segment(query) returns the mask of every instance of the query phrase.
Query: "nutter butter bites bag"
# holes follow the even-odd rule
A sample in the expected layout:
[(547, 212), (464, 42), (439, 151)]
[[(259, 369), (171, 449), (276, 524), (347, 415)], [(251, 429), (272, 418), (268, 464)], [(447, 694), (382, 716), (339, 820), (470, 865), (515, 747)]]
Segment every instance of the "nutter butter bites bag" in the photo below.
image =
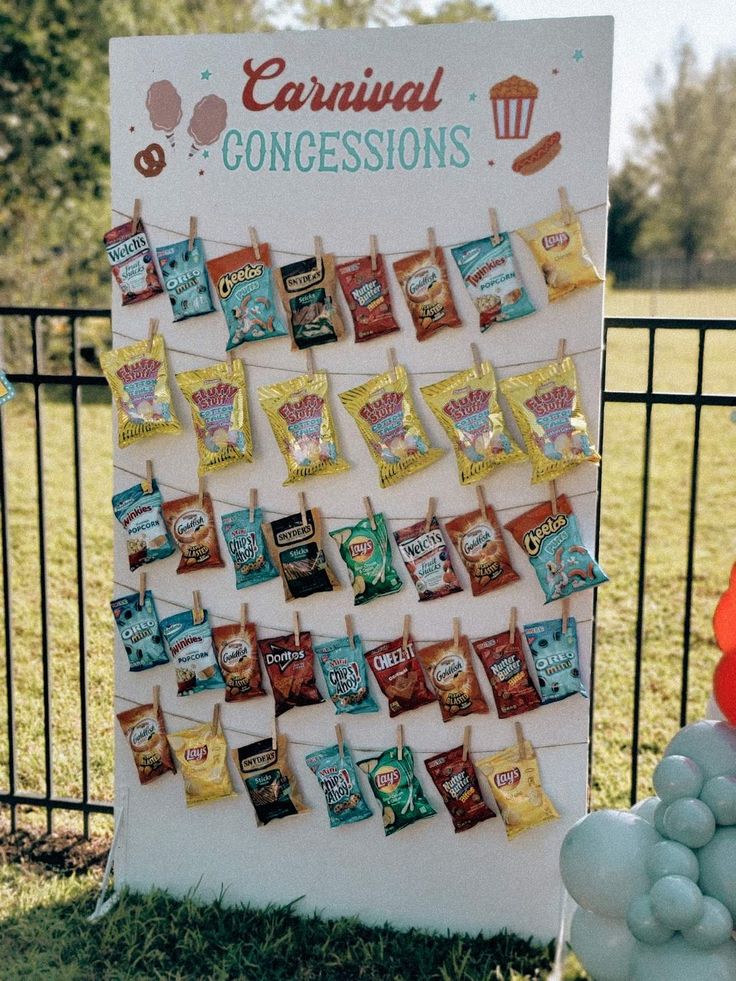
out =
[(436, 247), (433, 255), (431, 250), (425, 250), (406, 257), (393, 263), (393, 268), (403, 292), (414, 323), (417, 339), (421, 342), (444, 327), (459, 327), (461, 322), (454, 305), (446, 268), (443, 251), (440, 247)]
[(356, 342), (361, 342), (399, 330), (392, 312), (388, 282), (383, 257), (376, 253), (374, 271), (370, 255), (336, 266), (336, 272), (352, 315)]
[(509, 436), (498, 401), (495, 377), (490, 361), (480, 363), (479, 370), (469, 368), (421, 389), (423, 397), (449, 437), (454, 449), (460, 482), (464, 485), (478, 481), (492, 473), (501, 465), (525, 460), (525, 455)]
[(517, 629), (512, 640), (508, 631), (492, 636), (473, 641), (472, 645), (485, 670), (491, 684), (499, 719), (508, 718), (537, 708), (541, 703), (541, 699), (531, 680), (523, 651), (520, 633)]
[(259, 641), (259, 648), (267, 670), (275, 700), (275, 714), (278, 716), (295, 707), (322, 703), (323, 699), (316, 685), (314, 666), (314, 652), (310, 632), (300, 632), (297, 640), (292, 632), (283, 636), (268, 638)]
[(141, 606), (139, 594), (132, 594), (114, 599), (110, 604), (118, 631), (125, 648), (131, 671), (141, 671), (162, 664), (168, 663), (168, 657), (164, 649), (161, 630), (152, 592), (148, 589), (144, 595), (144, 601)]
[(519, 234), (527, 243), (545, 279), (550, 302), (556, 301), (578, 288), (593, 286), (603, 281), (586, 249), (579, 219), (575, 216), (566, 224), (565, 213), (561, 211), (519, 230)]
[(278, 576), (278, 571), (272, 563), (265, 540), (263, 529), (263, 514), (261, 508), (254, 508), (252, 521), (250, 517), (250, 508), (222, 515), (221, 524), (223, 536), (235, 569), (236, 589), (241, 589), (267, 581)]
[(341, 588), (328, 563), (321, 545), (322, 536), (321, 519), (318, 509), (305, 510), (304, 521), (300, 512), (263, 524), (264, 533), (275, 564), (280, 572), (286, 600), (298, 599), (320, 592), (329, 592)]
[(561, 494), (557, 499), (557, 514), (553, 515), (550, 501), (541, 503), (509, 522), (505, 526), (528, 556), (545, 596), (545, 603), (550, 603), (586, 589), (593, 588), (609, 580), (582, 542), (577, 522), (568, 498)]
[(105, 249), (113, 274), (122, 294), (122, 304), (126, 305), (143, 301), (163, 292), (163, 288), (158, 275), (151, 250), (143, 224), (139, 222), (135, 233), (133, 229), (133, 221), (128, 221), (106, 232), (103, 238)]
[(521, 318), (535, 312), (515, 265), (509, 234), (505, 232), (498, 235), (498, 244), (494, 245), (490, 237), (475, 240), (453, 248), (451, 250), (469, 293), (479, 313), (481, 331), (485, 331), (495, 323)]
[(445, 528), (461, 558), (470, 578), (472, 592), (475, 597), (520, 580), (513, 568), (502, 536), (502, 532), (494, 510), (489, 504), (483, 510), (479, 509), (456, 517), (445, 524)]
[(413, 754), (410, 748), (405, 746), (400, 760), (398, 747), (392, 747), (378, 756), (360, 761), (358, 765), (368, 776), (374, 796), (382, 806), (384, 831), (387, 836), (399, 831), (417, 821), (437, 813), (426, 798), (415, 774)]
[(561, 619), (533, 623), (524, 626), (524, 632), (533, 658), (543, 704), (558, 701), (578, 693), (587, 698), (587, 693), (581, 681), (576, 623), (575, 618), (569, 617), (567, 623), (567, 630), (563, 635)]
[(488, 708), (482, 694), (472, 665), (470, 648), (467, 637), (461, 635), (457, 646), (452, 639), (436, 643), (420, 649), (417, 656), (433, 686), (440, 706), (443, 722), (447, 722), (458, 716), (464, 716), (474, 713), (488, 713)]
[(152, 703), (135, 707), (118, 714), (117, 718), (131, 750), (141, 785), (148, 783), (168, 772), (176, 772), (167, 740), (165, 722), (161, 708), (155, 711)]
[(169, 743), (176, 756), (184, 782), (186, 803), (188, 807), (233, 796), (235, 795), (227, 765), (228, 748), (225, 738), (219, 727), (214, 732), (212, 723), (208, 722), (168, 735)]
[(205, 263), (203, 244), (201, 238), (195, 238), (190, 250), (188, 239), (157, 248), (156, 252), (165, 286), (171, 303), (174, 322), (214, 312)]
[(112, 505), (116, 517), (126, 531), (127, 537), (127, 551), (130, 570), (134, 571), (144, 564), (153, 562), (169, 556), (175, 552), (176, 546), (166, 526), (162, 511), (163, 500), (155, 480), (152, 480), (149, 491), (146, 482), (137, 484), (113, 496)]
[(206, 262), (224, 315), (229, 333), (226, 349), (230, 350), (245, 342), (255, 341), (286, 335), (287, 331), (282, 319), (276, 308), (273, 278), (268, 244), (260, 244), (258, 258), (253, 248), (244, 248)]
[(161, 620), (161, 627), (170, 656), (176, 667), (177, 695), (182, 696), (191, 695), (207, 690), (224, 688), (225, 685), (216, 660), (207, 612), (203, 611), (203, 620), (196, 624), (193, 611), (188, 610)]
[(349, 464), (339, 456), (336, 433), (328, 402), (328, 380), (326, 372), (320, 371), (281, 382), (263, 386), (258, 389), (259, 402), (269, 420), (278, 446), (287, 464), (287, 476), (284, 486), (318, 475), (331, 475), (349, 470)]
[(371, 817), (372, 813), (363, 796), (358, 779), (357, 772), (349, 750), (345, 745), (341, 756), (338, 745), (334, 745), (308, 754), (305, 759), (308, 767), (313, 771), (324, 794), (330, 822), (332, 828), (348, 823), (355, 823)]
[(430, 776), (441, 795), (452, 819), (455, 832), (466, 831), (483, 821), (496, 816), (483, 800), (474, 766), (470, 758), (463, 760), (463, 745), (431, 757), (425, 760), (425, 765)]
[(247, 790), (255, 811), (257, 826), (263, 826), (274, 820), (304, 812), (308, 809), (303, 803), (293, 774), (288, 765), (287, 752), (287, 737), (279, 734), (275, 748), (270, 738), (262, 739), (231, 751), (231, 756)]
[(508, 401), (525, 442), (533, 470), (532, 483), (551, 481), (582, 462), (599, 463), (600, 458), (591, 441), (586, 419), (580, 406), (579, 390), (574, 362), (570, 356), (559, 361), (553, 362), (528, 373), (501, 380), (501, 390)]
[(380, 711), (369, 690), (366, 665), (361, 638), (354, 636), (351, 643), (348, 637), (337, 638), (315, 647), (315, 655), (321, 667), (328, 693), (335, 706), (335, 714), (348, 713), (356, 714)]
[(110, 386), (117, 410), (118, 446), (124, 448), (143, 438), (158, 434), (175, 434), (181, 432), (181, 426), (174, 410), (168, 380), (168, 372), (164, 341), (160, 334), (156, 334), (151, 341), (143, 340), (126, 347), (114, 349), (100, 356), (100, 364)]
[(301, 349), (338, 340), (344, 333), (343, 323), (336, 301), (335, 263), (333, 255), (324, 254), (320, 256), (312, 256), (283, 266), (277, 272), (277, 284), (287, 315), (292, 335), (292, 350)]
[(360, 519), (355, 525), (330, 532), (331, 536), (339, 547), (340, 554), (346, 565), (353, 589), (355, 605), (361, 605), (379, 597), (398, 592), (404, 584), (393, 567), (389, 536), (384, 517), (380, 512), (371, 518)]
[(366, 661), (371, 669), (382, 691), (388, 700), (390, 716), (394, 717), (402, 713), (435, 701), (435, 697), (426, 685), (411, 637), (403, 645), (403, 637), (395, 639), (366, 652)]
[(432, 516), (429, 526), (422, 520), (394, 533), (399, 552), (414, 582), (421, 601), (431, 600), (459, 592), (462, 588), (453, 569), (448, 547), (436, 516)]
[(512, 839), (529, 829), (559, 818), (558, 813), (542, 787), (538, 763), (534, 749), (529, 741), (524, 740), (524, 758), (520, 756), (519, 747), (515, 745), (498, 753), (475, 762), (475, 766), (486, 776), (504, 822), (508, 839)]
[(239, 624), (227, 624), (212, 628), (213, 642), (216, 658), (226, 686), (225, 701), (243, 701), (254, 697), (267, 695), (261, 685), (261, 673), (255, 624), (247, 623), (244, 628)]
[(444, 451), (431, 447), (412, 400), (406, 370), (401, 364), (393, 370), (374, 377), (364, 384), (340, 394), (341, 401), (356, 423), (378, 467), (381, 488), (391, 486), (407, 476), (430, 465), (441, 457)]
[(253, 445), (248, 408), (244, 366), (238, 358), (229, 363), (215, 363), (202, 368), (176, 374), (177, 383), (190, 406), (199, 459), (198, 473), (202, 475), (222, 469), (238, 461), (252, 462), (253, 456)]
[(163, 502), (162, 509), (166, 523), (181, 553), (177, 574), (209, 568), (218, 568), (224, 566), (218, 546), (212, 502), (209, 493), (203, 493), (200, 504), (199, 494), (192, 495), (172, 501)]

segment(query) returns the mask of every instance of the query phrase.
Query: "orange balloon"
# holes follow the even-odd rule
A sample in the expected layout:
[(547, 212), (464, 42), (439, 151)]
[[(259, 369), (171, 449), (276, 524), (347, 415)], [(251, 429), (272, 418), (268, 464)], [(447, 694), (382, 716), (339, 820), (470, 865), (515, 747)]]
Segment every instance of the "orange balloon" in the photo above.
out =
[(736, 656), (724, 655), (716, 667), (714, 675), (714, 697), (719, 708), (725, 717), (732, 725), (736, 725)]
[(713, 619), (713, 629), (718, 646), (724, 655), (736, 655), (736, 563), (731, 572), (729, 588), (721, 597), (716, 607)]

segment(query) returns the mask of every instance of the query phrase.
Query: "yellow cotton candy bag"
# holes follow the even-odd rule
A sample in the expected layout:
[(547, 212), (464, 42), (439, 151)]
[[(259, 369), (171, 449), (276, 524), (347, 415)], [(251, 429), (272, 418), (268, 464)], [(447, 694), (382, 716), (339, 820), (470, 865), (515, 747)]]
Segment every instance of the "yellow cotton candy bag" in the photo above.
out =
[(181, 433), (181, 426), (174, 410), (168, 380), (168, 371), (163, 337), (156, 333), (151, 342), (144, 340), (123, 348), (114, 349), (100, 356), (100, 364), (112, 391), (117, 410), (118, 430), (118, 444), (122, 449), (143, 438), (161, 433)]
[(168, 741), (177, 759), (178, 767), (184, 780), (185, 798), (188, 807), (235, 795), (227, 764), (228, 749), (226, 741), (219, 725), (215, 726), (208, 722), (174, 733), (168, 733)]
[(381, 488), (391, 486), (411, 474), (432, 464), (442, 456), (444, 451), (430, 446), (428, 438), (415, 409), (409, 388), (407, 372), (403, 366), (399, 365), (391, 371), (374, 377), (362, 385), (340, 394), (341, 401), (355, 421), (378, 467)]
[(525, 442), (532, 468), (532, 483), (552, 481), (582, 462), (598, 463), (601, 459), (591, 441), (587, 422), (580, 406), (577, 377), (574, 363), (571, 357), (566, 357), (525, 374), (511, 377), (500, 382), (501, 391), (507, 399)]
[(481, 480), (503, 464), (525, 460), (525, 455), (508, 434), (498, 401), (495, 377), (490, 361), (483, 361), (477, 367), (461, 371), (431, 385), (420, 388), (424, 399), (450, 438), (455, 454), (461, 484), (468, 484)]
[(524, 754), (522, 759), (518, 744), (491, 756), (475, 761), (475, 767), (486, 776), (502, 817), (508, 838), (512, 839), (527, 830), (559, 818), (559, 814), (542, 787), (537, 758), (534, 749), (529, 741), (523, 740)]
[(579, 219), (571, 212), (559, 211), (523, 229), (519, 229), (518, 233), (528, 245), (545, 279), (550, 302), (556, 301), (578, 288), (592, 286), (603, 282), (586, 248)]
[(336, 433), (328, 402), (328, 381), (326, 372), (320, 371), (310, 375), (304, 375), (283, 382), (262, 386), (258, 390), (259, 402), (269, 420), (278, 446), (287, 464), (287, 476), (284, 486), (300, 481), (312, 476), (334, 474), (349, 470), (349, 465), (339, 454)]
[(238, 461), (252, 462), (253, 456), (253, 444), (249, 416), (244, 365), (240, 359), (234, 359), (230, 362), (222, 362), (176, 375), (177, 383), (190, 406), (197, 445), (199, 460), (198, 473), (202, 475), (222, 469)]

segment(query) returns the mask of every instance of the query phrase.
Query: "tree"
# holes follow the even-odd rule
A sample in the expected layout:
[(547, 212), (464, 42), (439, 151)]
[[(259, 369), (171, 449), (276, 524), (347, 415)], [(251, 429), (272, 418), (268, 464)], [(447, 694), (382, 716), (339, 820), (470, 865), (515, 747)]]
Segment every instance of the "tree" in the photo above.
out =
[(647, 192), (647, 173), (640, 164), (627, 160), (619, 171), (611, 176), (609, 187), (608, 243), (607, 252), (609, 260), (618, 260), (631, 261), (636, 258), (643, 225), (649, 218), (652, 205)]
[(481, 2), (477, 0), (443, 0), (432, 13), (428, 13), (415, 5), (408, 6), (403, 12), (411, 24), (451, 23), (478, 22), (489, 22), (497, 19), (497, 14), (492, 4)]

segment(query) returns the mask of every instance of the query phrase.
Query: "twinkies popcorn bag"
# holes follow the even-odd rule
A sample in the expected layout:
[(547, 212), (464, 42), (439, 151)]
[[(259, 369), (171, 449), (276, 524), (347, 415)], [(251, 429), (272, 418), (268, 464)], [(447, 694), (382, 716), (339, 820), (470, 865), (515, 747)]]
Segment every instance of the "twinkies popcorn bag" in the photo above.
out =
[(211, 297), (205, 261), (203, 244), (201, 238), (194, 238), (191, 249), (188, 239), (156, 248), (156, 253), (164, 283), (171, 303), (174, 322), (210, 313), (215, 310)]
[(568, 617), (566, 629), (563, 634), (563, 623), (562, 619), (536, 622), (524, 626), (524, 633), (532, 655), (543, 705), (558, 701), (579, 693), (587, 698), (587, 693), (581, 679), (576, 621), (573, 617)]
[(423, 397), (449, 437), (455, 453), (460, 483), (465, 485), (479, 481), (495, 471), (499, 466), (524, 460), (525, 455), (509, 436), (497, 398), (495, 376), (490, 362), (484, 361), (479, 366), (458, 372), (440, 381), (420, 389)]
[(202, 475), (219, 470), (239, 461), (251, 462), (253, 458), (253, 445), (248, 408), (245, 371), (242, 361), (236, 357), (231, 362), (215, 363), (206, 367), (176, 374), (177, 383), (190, 406), (199, 459), (198, 473)]
[(167, 648), (176, 668), (177, 695), (186, 696), (212, 689), (223, 689), (225, 685), (216, 659), (207, 611), (203, 611), (202, 620), (197, 623), (193, 610), (187, 610), (161, 620), (161, 628)]
[(479, 313), (481, 332), (485, 331), (496, 323), (512, 320), (527, 316), (535, 312), (515, 265), (509, 234), (505, 232), (498, 235), (498, 243), (494, 244), (490, 237), (475, 240), (453, 248), (451, 251), (469, 293)]
[(101, 355), (100, 364), (112, 392), (117, 412), (119, 448), (124, 448), (145, 437), (167, 433), (173, 434), (181, 432), (181, 426), (174, 410), (168, 379), (168, 372), (164, 340), (160, 334), (155, 334), (151, 340), (142, 340), (126, 347), (114, 349)]
[(379, 513), (367, 518), (361, 519), (353, 525), (331, 531), (330, 535), (339, 547), (341, 557), (346, 565), (353, 590), (355, 606), (361, 605), (379, 597), (396, 593), (402, 588), (403, 582), (393, 566), (389, 535), (383, 514)]
[(244, 248), (207, 262), (207, 267), (213, 282), (229, 331), (227, 350), (231, 350), (243, 343), (287, 335), (287, 330), (280, 314), (277, 309), (272, 267), (270, 265), (270, 253), (268, 244), (260, 244), (257, 255), (255, 248)]
[(270, 738), (261, 739), (231, 751), (231, 757), (242, 779), (255, 811), (257, 826), (261, 827), (272, 821), (305, 812), (308, 808), (304, 805), (293, 773), (288, 764), (286, 735), (280, 733), (275, 746)]
[(183, 779), (187, 807), (235, 796), (227, 764), (228, 749), (227, 744), (219, 723), (215, 726), (208, 722), (168, 735), (168, 741), (175, 754)]
[(331, 475), (349, 470), (349, 464), (339, 455), (336, 433), (328, 402), (328, 380), (326, 372), (320, 371), (310, 375), (304, 375), (282, 382), (261, 386), (258, 390), (259, 402), (269, 421), (278, 446), (286, 462), (287, 474), (284, 486), (318, 475)]
[(350, 638), (346, 636), (328, 641), (314, 648), (315, 656), (321, 668), (328, 694), (334, 705), (336, 714), (348, 713), (357, 714), (380, 711), (378, 706), (372, 697), (369, 690), (366, 663), (361, 639), (357, 635)]
[(103, 238), (105, 249), (113, 274), (122, 294), (122, 306), (143, 301), (163, 292), (150, 245), (142, 222), (138, 221), (136, 230), (133, 226), (133, 221), (128, 221), (106, 232)]
[(149, 783), (168, 772), (176, 773), (176, 770), (167, 740), (164, 716), (160, 706), (156, 710), (153, 703), (134, 707), (118, 714), (117, 719), (130, 748), (136, 768), (139, 780), (142, 785)]
[(528, 740), (523, 740), (523, 754), (517, 744), (498, 753), (475, 761), (475, 766), (487, 779), (505, 825), (507, 837), (511, 840), (527, 830), (559, 818), (559, 814), (542, 787), (538, 763), (533, 746)]
[(524, 374), (511, 377), (500, 382), (501, 391), (507, 399), (525, 442), (532, 468), (532, 483), (552, 481), (582, 462), (598, 463), (601, 459), (590, 439), (587, 421), (581, 409), (577, 376), (573, 359), (569, 356)]
[(423, 341), (445, 327), (452, 328), (461, 326), (461, 320), (457, 313), (451, 293), (443, 251), (439, 246), (432, 250), (424, 250), (406, 257), (393, 263), (394, 270), (410, 311), (418, 340)]
[(168, 662), (168, 657), (164, 648), (161, 628), (152, 592), (148, 589), (144, 594), (142, 605), (138, 593), (113, 599), (110, 604), (116, 626), (125, 649), (131, 671), (142, 671)]
[(517, 231), (529, 247), (544, 277), (547, 287), (549, 301), (553, 302), (569, 294), (578, 288), (594, 286), (603, 282), (586, 248), (579, 219), (575, 215), (560, 211)]
[(125, 530), (127, 537), (127, 553), (130, 570), (134, 571), (144, 564), (150, 563), (169, 556), (175, 552), (176, 547), (170, 533), (167, 529), (162, 511), (163, 500), (156, 481), (152, 480), (150, 484), (146, 481), (137, 484), (113, 496), (112, 503), (114, 514)]
[(407, 745), (401, 751), (395, 746), (377, 756), (360, 761), (358, 765), (368, 776), (373, 794), (381, 805), (383, 814), (384, 834), (388, 836), (409, 826), (417, 821), (434, 815), (436, 812), (427, 799), (415, 774), (413, 752)]
[(263, 511), (259, 508), (254, 508), (251, 515), (251, 509), (246, 509), (226, 514), (221, 517), (221, 526), (224, 539), (235, 570), (235, 581), (236, 589), (241, 589), (264, 582), (279, 576), (279, 572), (272, 562), (263, 532)]
[(342, 746), (342, 755), (337, 744), (308, 754), (305, 758), (307, 765), (315, 775), (325, 797), (331, 829), (346, 824), (359, 822), (373, 815), (363, 796), (354, 762), (347, 746)]
[(286, 265), (277, 270), (277, 284), (288, 318), (292, 340), (292, 350), (301, 350), (317, 345), (337, 341), (344, 333), (343, 322), (337, 304), (334, 255), (323, 254), (318, 256), (311, 256)]
[(368, 382), (340, 394), (341, 401), (356, 423), (378, 468), (380, 487), (389, 487), (410, 475), (432, 464), (442, 456), (444, 451), (430, 446), (429, 441), (415, 408), (409, 388), (408, 375), (403, 365), (397, 365), (393, 370), (371, 378)]

